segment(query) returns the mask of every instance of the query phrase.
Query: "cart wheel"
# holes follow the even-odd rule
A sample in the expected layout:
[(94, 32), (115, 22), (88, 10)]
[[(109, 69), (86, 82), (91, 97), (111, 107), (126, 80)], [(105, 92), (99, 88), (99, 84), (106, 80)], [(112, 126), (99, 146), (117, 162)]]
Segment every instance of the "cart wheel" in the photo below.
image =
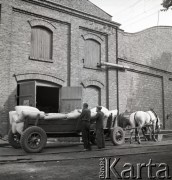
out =
[(18, 133), (15, 133), (15, 135), (12, 131), (12, 129), (10, 129), (8, 135), (8, 141), (11, 146), (16, 149), (22, 148), (21, 147), (20, 142), (20, 138), (22, 136)]
[(120, 127), (115, 127), (115, 128), (111, 130), (111, 139), (114, 145), (120, 145), (124, 143), (125, 139), (125, 134), (122, 128)]
[(28, 152), (33, 153), (41, 152), (45, 146), (47, 141), (47, 136), (45, 132), (42, 128), (36, 126), (32, 126), (32, 127), (27, 128), (23, 133), (21, 137), (20, 144), (21, 142), (21, 146), (24, 150), (24, 151)]
[(96, 145), (96, 133), (95, 132), (91, 132), (90, 135), (90, 140), (91, 144)]

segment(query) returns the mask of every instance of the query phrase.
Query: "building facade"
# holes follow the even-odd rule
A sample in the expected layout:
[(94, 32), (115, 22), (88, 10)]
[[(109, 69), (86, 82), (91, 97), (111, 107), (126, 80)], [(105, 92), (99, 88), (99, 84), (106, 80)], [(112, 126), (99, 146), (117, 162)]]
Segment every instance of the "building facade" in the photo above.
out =
[[(1, 83), (1, 93), (0, 100), (1, 104), (0, 119), (0, 133), (5, 134), (8, 130), (8, 112), (14, 109), (15, 105), (21, 104), (26, 105), (35, 106), (46, 112), (72, 111), (72, 106), (79, 107), (81, 102), (89, 102), (90, 108), (94, 107), (98, 104), (116, 109), (116, 93), (109, 90), (109, 75), (106, 68), (98, 68), (96, 64), (105, 61), (116, 62), (116, 32), (119, 24), (111, 21), (111, 16), (87, 0), (75, 0), (71, 1), (65, 0), (14, 0), (1, 0), (1, 27), (0, 31), (1, 45), (1, 75), (0, 79)], [(115, 82), (110, 85), (113, 90), (116, 88), (116, 75), (111, 78)], [(71, 98), (74, 103), (70, 104)], [(62, 102), (66, 103), (64, 107)], [(109, 98), (111, 95), (112, 99)]]
[[(118, 109), (120, 113), (124, 111), (147, 110), (152, 107), (157, 111), (163, 123), (165, 129), (172, 127), (170, 119), (171, 108), (172, 104), (170, 98), (172, 93), (171, 88), (172, 71), (171, 66), (171, 54), (170, 50), (172, 45), (171, 39), (172, 31), (170, 27), (153, 28), (139, 33), (133, 34), (126, 33), (119, 29), (120, 24), (112, 21), (112, 17), (108, 14), (87, 0), (0, 0), (1, 7), (0, 43), (0, 80), (1, 84), (0, 91), (0, 134), (7, 134), (9, 127), (8, 112), (14, 109), (15, 105), (27, 105), (34, 106), (46, 112), (67, 112), (72, 110), (77, 107), (80, 108), (82, 102), (88, 102), (90, 108), (94, 107), (99, 104), (110, 109)], [(109, 62), (115, 64), (127, 65), (131, 68), (125, 71), (120, 69), (103, 66), (96, 66), (102, 62)]]

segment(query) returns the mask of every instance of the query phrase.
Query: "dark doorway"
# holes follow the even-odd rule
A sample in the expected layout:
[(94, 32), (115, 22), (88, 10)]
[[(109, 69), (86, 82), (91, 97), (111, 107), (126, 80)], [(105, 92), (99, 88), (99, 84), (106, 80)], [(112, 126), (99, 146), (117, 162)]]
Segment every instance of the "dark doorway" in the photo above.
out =
[(46, 113), (55, 113), (59, 112), (59, 88), (51, 87), (40, 86), (36, 86), (36, 106), (40, 111), (44, 111)]

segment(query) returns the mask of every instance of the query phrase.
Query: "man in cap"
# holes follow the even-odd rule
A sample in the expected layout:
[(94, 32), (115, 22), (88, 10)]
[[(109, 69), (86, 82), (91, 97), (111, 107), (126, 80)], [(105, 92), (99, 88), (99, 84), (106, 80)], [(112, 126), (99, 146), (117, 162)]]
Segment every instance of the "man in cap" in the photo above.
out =
[(97, 145), (99, 149), (104, 148), (105, 148), (105, 141), (104, 137), (103, 122), (104, 114), (101, 110), (102, 108), (101, 106), (97, 106), (96, 109), (97, 113), (95, 117), (96, 123), (96, 139)]
[(89, 151), (91, 150), (90, 139), (90, 126), (91, 112), (88, 108), (88, 104), (86, 102), (85, 104), (84, 102), (83, 107), (80, 117), (81, 123), (82, 134), (82, 138), (84, 145), (84, 151)]

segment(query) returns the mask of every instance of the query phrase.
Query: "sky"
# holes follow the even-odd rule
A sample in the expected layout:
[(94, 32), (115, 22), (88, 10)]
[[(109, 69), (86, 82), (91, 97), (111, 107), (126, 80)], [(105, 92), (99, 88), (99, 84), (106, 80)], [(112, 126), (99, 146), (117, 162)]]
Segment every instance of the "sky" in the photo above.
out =
[(121, 24), (120, 28), (124, 30), (125, 32), (129, 32), (132, 33), (141, 31), (147, 28), (149, 28), (155, 26), (172, 26), (172, 10), (170, 9), (167, 11), (159, 11), (164, 8), (161, 6), (162, 0), (89, 0), (93, 3), (105, 11), (109, 14), (113, 16), (112, 20), (116, 22)]

